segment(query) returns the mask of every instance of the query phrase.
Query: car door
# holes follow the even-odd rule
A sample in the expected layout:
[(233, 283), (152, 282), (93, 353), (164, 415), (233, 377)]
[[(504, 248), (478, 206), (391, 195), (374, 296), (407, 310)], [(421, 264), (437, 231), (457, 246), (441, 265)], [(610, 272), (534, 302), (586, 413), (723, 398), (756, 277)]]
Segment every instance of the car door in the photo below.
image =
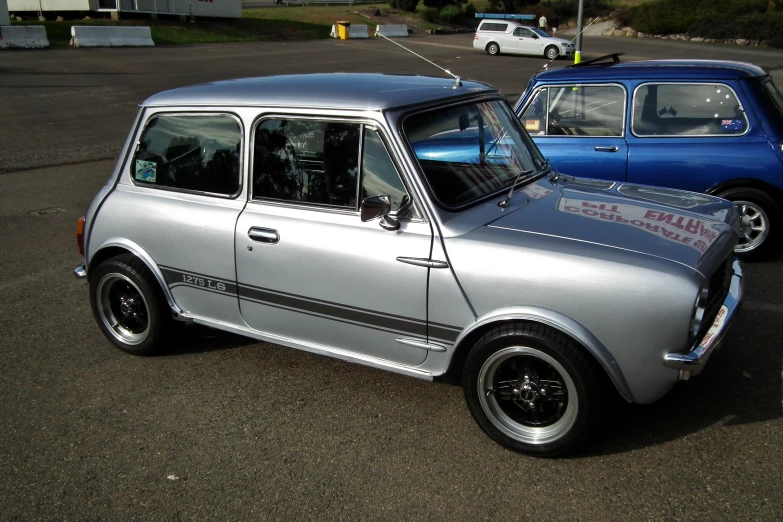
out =
[(628, 180), (637, 183), (669, 187), (698, 192), (703, 192), (728, 180), (742, 178), (764, 179), (768, 172), (779, 169), (778, 161), (771, 149), (761, 125), (753, 125), (753, 115), (747, 111), (741, 101), (739, 84), (713, 82), (651, 83), (640, 84), (634, 91), (631, 133), (628, 140), (631, 153), (628, 170)]
[[(254, 130), (251, 199), (236, 225), (236, 259), (241, 313), (248, 326), (263, 333), (336, 352), (346, 352), (414, 367), (424, 361), (427, 352), (402, 341), (426, 341), (428, 267), (405, 262), (411, 259), (429, 259), (433, 235), (429, 223), (420, 218), (378, 128), (368, 122), (283, 116), (260, 119)], [(393, 214), (401, 225), (397, 231), (382, 228), (378, 220), (362, 222), (358, 211), (365, 196), (391, 195)]]
[(619, 84), (559, 84), (540, 87), (535, 90), (520, 111), (520, 118), (525, 128), (544, 155), (560, 173), (575, 176), (620, 181), (626, 180), (628, 152), (624, 129), (627, 93), (625, 87)]
[(533, 55), (543, 54), (543, 49), (539, 38), (534, 32), (527, 28), (521, 27), (517, 27), (513, 33), (515, 51), (520, 54)]

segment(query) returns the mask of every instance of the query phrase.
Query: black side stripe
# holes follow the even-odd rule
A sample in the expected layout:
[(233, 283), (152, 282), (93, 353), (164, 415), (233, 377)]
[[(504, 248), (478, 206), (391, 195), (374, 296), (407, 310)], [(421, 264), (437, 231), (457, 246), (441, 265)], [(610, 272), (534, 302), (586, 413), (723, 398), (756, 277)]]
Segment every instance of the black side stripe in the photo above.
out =
[(332, 302), (249, 285), (238, 285), (232, 281), (207, 275), (160, 265), (161, 270), (170, 288), (185, 286), (223, 295), (237, 296), (242, 300), (255, 302), (282, 309), (290, 310), (313, 316), (326, 318), (340, 322), (392, 333), (425, 337), (448, 342), (454, 342), (463, 328), (433, 322), (428, 325), (426, 321)]
[(426, 336), (426, 323), (413, 319), (404, 319), (386, 314), (380, 315), (376, 312), (372, 312), (351, 308), (351, 309), (320, 301), (315, 301), (304, 298), (280, 294), (253, 287), (239, 286), (239, 292), (240, 298), (246, 298), (287, 308), (304, 311), (319, 315), (343, 319), (351, 322), (370, 325), (388, 330)]

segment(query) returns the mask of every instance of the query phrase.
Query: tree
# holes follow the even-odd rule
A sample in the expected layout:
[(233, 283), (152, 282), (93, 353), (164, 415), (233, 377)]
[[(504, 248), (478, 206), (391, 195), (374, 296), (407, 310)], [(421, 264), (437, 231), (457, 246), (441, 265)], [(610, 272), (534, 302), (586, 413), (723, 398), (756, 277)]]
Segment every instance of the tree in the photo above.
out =
[(507, 13), (515, 13), (524, 10), (524, 8), (540, 4), (540, 0), (488, 0), (493, 10), (500, 11)]

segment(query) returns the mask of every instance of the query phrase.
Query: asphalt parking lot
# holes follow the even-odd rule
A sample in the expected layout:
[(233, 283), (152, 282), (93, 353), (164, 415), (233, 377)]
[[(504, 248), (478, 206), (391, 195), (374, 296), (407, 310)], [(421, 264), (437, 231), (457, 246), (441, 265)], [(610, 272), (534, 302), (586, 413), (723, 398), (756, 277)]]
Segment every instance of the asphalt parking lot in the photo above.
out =
[[(193, 326), (166, 354), (145, 359), (122, 354), (104, 339), (90, 314), (86, 284), (73, 278), (71, 270), (81, 262), (75, 246), (75, 223), (108, 175), (136, 112), (136, 105), (152, 93), (184, 84), (255, 75), (333, 71), (438, 74), (438, 70), (385, 41), (372, 40), (212, 45), (147, 49), (65, 49), (0, 53), (0, 375), (0, 520), (202, 520), (206, 519), (443, 520), (779, 520), (783, 507), (783, 425), (781, 418), (781, 372), (783, 360), (783, 254), (747, 265), (746, 304), (724, 345), (703, 375), (679, 386), (654, 406), (616, 405), (601, 436), (584, 451), (568, 459), (540, 460), (509, 453), (492, 442), (473, 422), (457, 386), (433, 384)], [(410, 38), (410, 47), (461, 76), (493, 83), (513, 100), (544, 59), (488, 56), (471, 49), (472, 35)], [(783, 51), (668, 41), (585, 38), (586, 57), (620, 51), (628, 58), (723, 58), (755, 62), (770, 69), (782, 86)]]

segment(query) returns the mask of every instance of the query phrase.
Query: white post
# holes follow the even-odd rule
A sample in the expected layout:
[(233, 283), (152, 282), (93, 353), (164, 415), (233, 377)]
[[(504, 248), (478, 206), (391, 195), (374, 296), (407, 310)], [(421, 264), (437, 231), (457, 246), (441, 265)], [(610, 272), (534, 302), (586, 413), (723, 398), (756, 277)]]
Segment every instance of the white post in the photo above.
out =
[(7, 2), (7, 0), (0, 0), (0, 26), (6, 26), (10, 25), (10, 20)]

